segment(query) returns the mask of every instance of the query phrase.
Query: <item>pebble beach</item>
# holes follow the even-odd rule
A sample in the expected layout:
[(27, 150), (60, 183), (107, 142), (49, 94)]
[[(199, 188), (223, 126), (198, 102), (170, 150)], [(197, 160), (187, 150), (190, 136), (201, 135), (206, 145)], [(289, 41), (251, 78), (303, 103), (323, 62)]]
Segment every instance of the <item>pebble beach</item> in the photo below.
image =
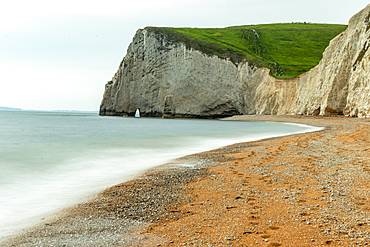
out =
[(345, 246), (370, 246), (370, 189), (369, 185), (370, 169), (370, 121), (366, 119), (339, 117), (273, 116), (235, 116), (225, 120), (244, 121), (267, 121), (305, 124), (326, 128), (321, 131), (237, 144), (206, 152), (180, 158), (170, 163), (152, 169), (132, 180), (112, 187), (96, 195), (90, 200), (62, 211), (55, 218), (2, 241), (0, 246), (262, 246), (320, 246), (324, 245)]

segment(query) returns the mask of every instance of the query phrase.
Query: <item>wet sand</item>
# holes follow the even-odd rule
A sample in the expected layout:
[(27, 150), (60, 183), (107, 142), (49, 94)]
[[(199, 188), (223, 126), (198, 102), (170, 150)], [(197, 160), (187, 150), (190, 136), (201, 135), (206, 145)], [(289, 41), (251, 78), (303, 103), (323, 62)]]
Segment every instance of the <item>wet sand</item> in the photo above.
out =
[[(44, 223), (0, 244), (2, 246), (215, 246), (314, 246), (323, 245), (350, 246), (370, 244), (370, 208), (369, 199), (370, 187), (368, 182), (370, 174), (370, 120), (364, 119), (337, 117), (257, 116), (235, 116), (231, 120), (289, 122), (327, 127), (323, 131), (237, 144), (211, 151), (184, 157), (166, 165), (152, 169), (136, 179), (105, 190), (90, 201), (65, 210), (57, 220)], [(182, 166), (187, 163), (193, 166)]]

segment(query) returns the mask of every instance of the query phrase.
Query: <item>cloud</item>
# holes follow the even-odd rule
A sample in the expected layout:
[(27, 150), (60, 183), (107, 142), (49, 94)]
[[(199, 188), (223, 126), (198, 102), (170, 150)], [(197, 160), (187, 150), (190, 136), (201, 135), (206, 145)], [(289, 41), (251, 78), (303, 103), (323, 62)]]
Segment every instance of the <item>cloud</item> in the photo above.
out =
[(57, 1), (33, 0), (13, 0), (0, 3), (0, 70), (0, 105), (14, 107), (44, 109), (82, 109), (97, 110), (104, 90), (104, 84), (112, 78), (129, 45), (136, 30), (148, 26), (222, 27), (236, 25), (282, 22), (303, 21), (325, 23), (347, 23), (349, 18), (368, 4), (367, 0), (325, 0), (286, 0), (282, 1), (270, 0), (185, 0), (174, 1), (166, 0), (151, 1), (147, 0), (125, 1), (119, 0), (93, 1), (71, 0)]
[(103, 93), (105, 83), (111, 76), (111, 71), (107, 70), (97, 69), (93, 71), (89, 69), (58, 68), (54, 67), (50, 68), (43, 66), (37, 66), (30, 64), (11, 64), (11, 65), (0, 62), (0, 66), (2, 69), (2, 74), (0, 80), (0, 106), (9, 106), (30, 109), (41, 109), (45, 110), (58, 109), (63, 109), (98, 110)]

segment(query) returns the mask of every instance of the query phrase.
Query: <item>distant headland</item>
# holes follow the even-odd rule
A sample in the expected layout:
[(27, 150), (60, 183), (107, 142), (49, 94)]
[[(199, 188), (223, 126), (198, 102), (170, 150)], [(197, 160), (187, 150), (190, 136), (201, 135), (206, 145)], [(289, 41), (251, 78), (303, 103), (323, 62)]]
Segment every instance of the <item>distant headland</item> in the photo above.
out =
[(93, 111), (75, 110), (45, 110), (27, 109), (18, 108), (6, 107), (0, 106), (0, 111), (23, 111), (40, 112), (54, 112), (77, 113), (98, 113), (98, 111)]

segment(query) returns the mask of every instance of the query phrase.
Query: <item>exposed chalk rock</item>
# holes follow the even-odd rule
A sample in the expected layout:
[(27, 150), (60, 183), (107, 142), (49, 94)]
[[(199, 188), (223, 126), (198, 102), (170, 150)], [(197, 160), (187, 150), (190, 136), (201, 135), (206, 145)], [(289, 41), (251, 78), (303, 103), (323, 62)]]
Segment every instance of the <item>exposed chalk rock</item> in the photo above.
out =
[[(172, 98), (171, 109), (171, 114), (179, 116), (214, 117), (241, 114), (293, 114), (294, 110), (296, 85), (292, 82), (285, 83), (269, 76), (269, 70), (265, 68), (258, 68), (251, 66), (247, 63), (241, 63), (237, 66), (230, 61), (206, 55), (196, 50), (186, 48), (184, 44), (172, 44), (167, 41), (166, 37), (144, 29), (138, 30), (129, 47), (126, 55), (112, 81), (107, 84), (100, 110), (100, 115), (121, 115), (125, 114), (132, 115), (139, 107), (143, 116), (162, 116), (168, 108), (165, 104), (169, 94)], [(288, 103), (286, 97), (291, 98)]]
[(370, 69), (368, 48), (370, 44), (369, 20), (370, 12), (370, 4), (367, 7), (351, 18), (347, 30), (333, 39), (328, 47), (323, 54), (323, 58), (318, 65), (309, 72), (301, 76), (297, 84), (297, 93), (296, 114), (321, 115), (344, 114), (348, 116), (370, 117), (370, 113), (369, 108), (370, 104), (369, 77)]
[(370, 5), (350, 19), (348, 29), (333, 39), (323, 54), (323, 58), (317, 66), (310, 71), (294, 79), (280, 80), (269, 75), (269, 69), (255, 67), (243, 61), (237, 65), (228, 60), (222, 59), (216, 56), (209, 56), (197, 50), (189, 49), (182, 43), (171, 43), (164, 34), (159, 34), (147, 29), (141, 29), (137, 31), (117, 72), (111, 81), (107, 83), (103, 99), (100, 108), (100, 115), (133, 115), (138, 107), (143, 116), (160, 116), (164, 114), (174, 116), (201, 117), (219, 117), (240, 114), (268, 114), (291, 115), (296, 114), (321, 115), (344, 114), (348, 116), (370, 117), (370, 83), (369, 79), (370, 71), (369, 53), (370, 41)]

